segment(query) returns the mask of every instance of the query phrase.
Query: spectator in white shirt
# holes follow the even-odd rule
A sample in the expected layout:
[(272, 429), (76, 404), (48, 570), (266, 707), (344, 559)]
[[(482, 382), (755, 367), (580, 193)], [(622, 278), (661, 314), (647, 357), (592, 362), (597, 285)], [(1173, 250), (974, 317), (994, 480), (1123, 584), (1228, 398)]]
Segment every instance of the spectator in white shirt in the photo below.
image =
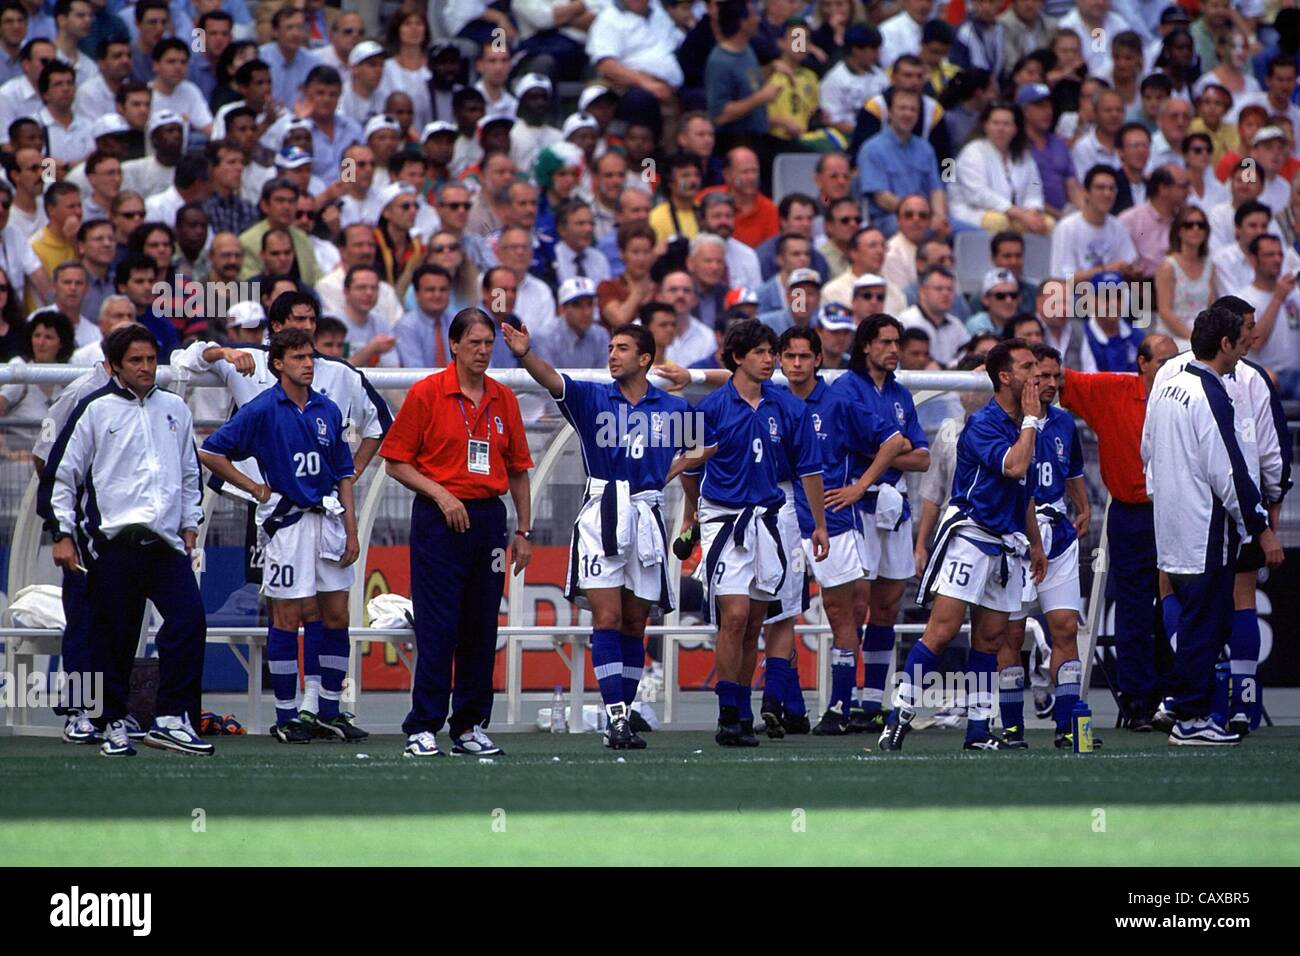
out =
[(701, 200), (701, 231), (711, 233), (722, 238), (726, 244), (725, 254), (728, 284), (730, 288), (743, 288), (756, 293), (763, 283), (761, 264), (754, 249), (734, 238), (735, 216), (735, 200), (728, 192), (718, 191), (705, 194)]
[(1051, 275), (1058, 277), (1073, 275), (1076, 281), (1085, 280), (1100, 272), (1126, 272), (1132, 269), (1138, 255), (1127, 230), (1111, 212), (1118, 190), (1118, 172), (1103, 164), (1097, 164), (1086, 172), (1084, 179), (1084, 202), (1080, 210), (1067, 216), (1058, 223), (1052, 234)]
[(952, 217), (979, 227), (990, 233), (1010, 229), (1046, 235), (1053, 223), (1045, 214), (1041, 178), (1029, 148), (1022, 115), (1017, 107), (1007, 103), (994, 102), (983, 110), (974, 135), (957, 157), (956, 180), (952, 187)]
[(373, 116), (382, 112), (387, 91), (382, 86), (382, 77), (385, 52), (381, 45), (372, 41), (364, 41), (353, 47), (348, 59), (349, 71), (344, 79), (343, 90), (338, 107), (339, 112), (364, 125)]
[(177, 212), (186, 204), (203, 204), (212, 192), (211, 167), (205, 156), (191, 154), (183, 157), (177, 165), (173, 183), (166, 191), (146, 198), (146, 220), (161, 222), (174, 227)]
[(54, 9), (56, 32), (54, 39), (59, 59), (74, 68), (77, 86), (92, 79), (99, 72), (93, 60), (79, 49), (79, 45), (90, 33), (94, 11), (89, 0), (58, 0)]
[(933, 0), (901, 0), (899, 12), (882, 23), (879, 30), (882, 40), (881, 65), (888, 69), (898, 57), (905, 54), (918, 55), (921, 47), (921, 36), (924, 25), (932, 16), (934, 4)]
[(53, 273), (54, 308), (72, 323), (75, 344), (78, 348), (101, 339), (100, 330), (92, 321), (84, 317), (81, 310), (87, 291), (87, 273), (85, 267), (77, 260), (69, 260), (56, 266)]
[(38, 79), (38, 87), (44, 106), (36, 117), (45, 130), (49, 156), (66, 167), (81, 162), (94, 148), (89, 122), (77, 116), (72, 109), (76, 93), (74, 69), (65, 63), (55, 60), (47, 64)]
[(130, 77), (132, 64), (129, 41), (121, 39), (106, 39), (100, 41), (97, 53), (97, 74), (87, 81), (78, 83), (74, 108), (79, 116), (91, 122), (103, 116), (117, 111), (116, 97), (122, 83)]
[(519, 100), (504, 87), (512, 64), (511, 52), (508, 47), (500, 47), (495, 42), (482, 45), (475, 63), (475, 71), (479, 78), (474, 87), (485, 96), (487, 117), (515, 118)]
[(46, 38), (27, 41), (20, 53), (21, 74), (0, 86), (0, 144), (9, 143), (9, 125), (19, 117), (34, 117), (43, 106), (37, 87), (37, 81), (46, 64), (56, 59), (56, 47)]
[[(587, 55), (602, 80), (626, 91), (624, 96), (632, 99), (623, 107), (643, 116), (641, 106), (652, 115), (655, 109), (673, 108), (676, 102), (676, 91), (684, 82), (683, 73), (675, 53), (683, 37), (662, 5), (652, 0), (622, 0), (606, 6), (601, 10), (588, 30), (586, 45)], [(638, 97), (633, 91), (642, 91)]]
[(1300, 293), (1296, 288), (1296, 273), (1288, 267), (1281, 242), (1276, 236), (1261, 234), (1252, 240), (1249, 249), (1249, 259), (1255, 273), (1250, 286), (1234, 292), (1255, 307), (1255, 343), (1252, 359), (1276, 373), (1282, 398), (1295, 399), (1300, 393)]
[(167, 189), (172, 183), (176, 166), (183, 154), (185, 139), (185, 121), (177, 114), (167, 111), (151, 114), (148, 127), (148, 138), (153, 148), (152, 154), (136, 160), (130, 160), (123, 164), (123, 187), (146, 196), (154, 195)]
[(1078, 138), (1071, 149), (1071, 157), (1076, 173), (1081, 175), (1100, 162), (1119, 170), (1120, 166), (1118, 134), (1125, 122), (1125, 105), (1120, 94), (1111, 89), (1102, 87), (1094, 93), (1091, 101), (1095, 121), (1093, 127)]
[[(1212, 253), (1211, 260), (1214, 267), (1214, 295), (1218, 297), (1237, 293), (1253, 281), (1255, 274), (1255, 265), (1250, 256), (1251, 244), (1256, 237), (1270, 232), (1271, 214), (1267, 206), (1257, 201), (1248, 200), (1237, 207), (1234, 216), (1234, 228), (1235, 242), (1221, 247)], [(1293, 249), (1287, 248), (1283, 263), (1284, 271), (1293, 274), (1300, 269), (1300, 257)]]
[(1110, 10), (1110, 0), (1077, 0), (1075, 8), (1059, 20), (1059, 28), (1074, 31), (1079, 37), (1089, 74), (1096, 76), (1109, 76), (1111, 71), (1110, 45), (1106, 38), (1113, 38), (1130, 26), (1123, 18)]
[(345, 301), (341, 317), (345, 320), (348, 330), (346, 338), (349, 348), (349, 359), (352, 364), (361, 367), (376, 365), (384, 367), (399, 367), (394, 326), (375, 311), (379, 296), (380, 274), (373, 266), (363, 264), (348, 268), (343, 283)]
[(642, 308), (641, 319), (643, 324), (666, 304), (675, 312), (677, 327), (676, 335), (663, 357), (681, 366), (689, 367), (714, 355), (717, 343), (712, 330), (692, 314), (698, 300), (696, 294), (694, 281), (687, 271), (674, 271), (665, 275), (660, 284), (659, 301), (645, 304)]
[(529, 272), (533, 255), (532, 234), (524, 226), (507, 226), (501, 233), (496, 245), (496, 254), (501, 264), (513, 273), (517, 282), (517, 301), (514, 311), (533, 331), (548, 328), (556, 319), (556, 307), (553, 293), (546, 283)]
[(897, 317), (905, 328), (921, 328), (930, 338), (930, 351), (933, 359), (946, 366), (956, 361), (960, 348), (970, 339), (963, 322), (950, 312), (955, 292), (955, 277), (951, 271), (941, 266), (934, 266), (924, 270), (919, 279), (916, 305), (904, 310)]
[(553, 87), (549, 79), (538, 74), (526, 74), (516, 82), (514, 89), (519, 101), (517, 109), (517, 121), (511, 130), (510, 139), (511, 157), (518, 169), (531, 170), (538, 155), (544, 147), (563, 140), (563, 132), (545, 122), (549, 112)]
[(337, 16), (329, 29), (329, 43), (313, 51), (322, 63), (332, 66), (340, 71), (346, 77), (353, 66), (351, 53), (358, 45), (365, 31), (364, 19), (358, 12), (344, 11)]
[(189, 47), (184, 40), (169, 38), (159, 42), (153, 50), (154, 78), (151, 83), (152, 95), (152, 108), (155, 112), (169, 110), (178, 114), (184, 119), (189, 130), (208, 136), (212, 131), (213, 118), (204, 96), (197, 85), (187, 79), (190, 57)]
[(882, 39), (880, 31), (870, 24), (853, 24), (845, 31), (845, 58), (829, 70), (820, 83), (819, 102), (823, 121), (851, 137), (854, 131), (858, 112), (868, 100), (885, 90), (889, 85), (889, 77), (880, 67)]
[(557, 283), (575, 276), (590, 279), (598, 283), (610, 278), (610, 267), (605, 255), (594, 247), (594, 222), (590, 208), (580, 200), (569, 200), (555, 209), (555, 219), (558, 241), (555, 246), (555, 270)]

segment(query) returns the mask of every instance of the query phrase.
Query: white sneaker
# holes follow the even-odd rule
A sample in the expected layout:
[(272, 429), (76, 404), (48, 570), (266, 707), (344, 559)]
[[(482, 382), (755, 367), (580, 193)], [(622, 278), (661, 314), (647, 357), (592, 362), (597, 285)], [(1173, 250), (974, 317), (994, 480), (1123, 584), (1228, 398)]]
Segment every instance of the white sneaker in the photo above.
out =
[(1241, 743), (1240, 735), (1226, 731), (1211, 719), (1202, 717), (1191, 720), (1177, 722), (1170, 733), (1169, 740), (1170, 745), (1191, 746), (1232, 746)]
[(211, 756), (216, 748), (210, 743), (202, 740), (192, 727), (187, 716), (157, 716), (144, 739), (145, 745), (158, 749), (165, 749), (193, 755)]
[(129, 737), (125, 721), (119, 719), (108, 723), (104, 730), (100, 753), (104, 756), (134, 756), (136, 752)]
[(431, 732), (421, 732), (414, 734), (408, 735), (407, 742), (404, 752), (405, 757), (439, 757), (444, 755), (437, 745), (435, 734)]
[(132, 740), (138, 740), (143, 739), (147, 736), (147, 732), (141, 726), (136, 718), (132, 715), (128, 714), (123, 718), (123, 722), (126, 726), (128, 735)]
[(1152, 718), (1152, 725), (1154, 729), (1161, 732), (1170, 733), (1174, 728), (1177, 721), (1170, 706), (1171, 702), (1169, 698), (1162, 698)]
[(78, 711), (71, 711), (66, 716), (62, 738), (64, 742), (72, 744), (95, 744), (101, 742), (101, 734), (88, 717)]
[(453, 738), (452, 755), (469, 755), (484, 756), (499, 755), (504, 753), (478, 725), (459, 737)]

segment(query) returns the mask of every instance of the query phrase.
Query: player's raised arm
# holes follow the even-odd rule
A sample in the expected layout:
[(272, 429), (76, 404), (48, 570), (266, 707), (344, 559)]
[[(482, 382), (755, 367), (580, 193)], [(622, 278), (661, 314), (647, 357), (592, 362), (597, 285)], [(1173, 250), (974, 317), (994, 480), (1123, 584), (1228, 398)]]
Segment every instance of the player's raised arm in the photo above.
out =
[(1024, 386), (1021, 398), (1021, 405), (1024, 416), (1019, 437), (1003, 458), (1002, 469), (1004, 476), (1017, 479), (1024, 478), (1028, 473), (1033, 461), (1043, 411), (1039, 395), (1039, 386), (1036, 378), (1031, 378)]
[(546, 389), (555, 400), (562, 398), (565, 390), (564, 379), (548, 362), (531, 349), (531, 338), (526, 326), (521, 325), (517, 330), (508, 323), (501, 323), (500, 330), (510, 351), (534, 380)]

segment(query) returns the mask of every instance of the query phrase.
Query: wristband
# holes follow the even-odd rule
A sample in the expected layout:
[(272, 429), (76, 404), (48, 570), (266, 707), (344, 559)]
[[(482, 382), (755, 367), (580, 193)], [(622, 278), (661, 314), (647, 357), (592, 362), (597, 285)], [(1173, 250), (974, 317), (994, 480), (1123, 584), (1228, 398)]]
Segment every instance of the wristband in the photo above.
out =
[(1033, 428), (1037, 430), (1041, 430), (1043, 419), (1032, 416), (1026, 414), (1022, 420), (1021, 427), (1022, 431), (1027, 428)]

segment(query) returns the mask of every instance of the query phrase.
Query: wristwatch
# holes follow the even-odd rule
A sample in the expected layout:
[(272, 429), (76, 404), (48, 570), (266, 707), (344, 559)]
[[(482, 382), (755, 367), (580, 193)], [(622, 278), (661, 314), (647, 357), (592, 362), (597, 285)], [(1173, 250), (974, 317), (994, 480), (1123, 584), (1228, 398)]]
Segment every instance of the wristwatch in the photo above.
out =
[(526, 540), (531, 542), (532, 538), (532, 534), (531, 530), (526, 531), (524, 530), (517, 530), (513, 533), (517, 536), (521, 536)]
[(53, 543), (57, 543), (65, 539), (68, 539), (72, 536), (67, 532), (57, 531), (52, 536)]

